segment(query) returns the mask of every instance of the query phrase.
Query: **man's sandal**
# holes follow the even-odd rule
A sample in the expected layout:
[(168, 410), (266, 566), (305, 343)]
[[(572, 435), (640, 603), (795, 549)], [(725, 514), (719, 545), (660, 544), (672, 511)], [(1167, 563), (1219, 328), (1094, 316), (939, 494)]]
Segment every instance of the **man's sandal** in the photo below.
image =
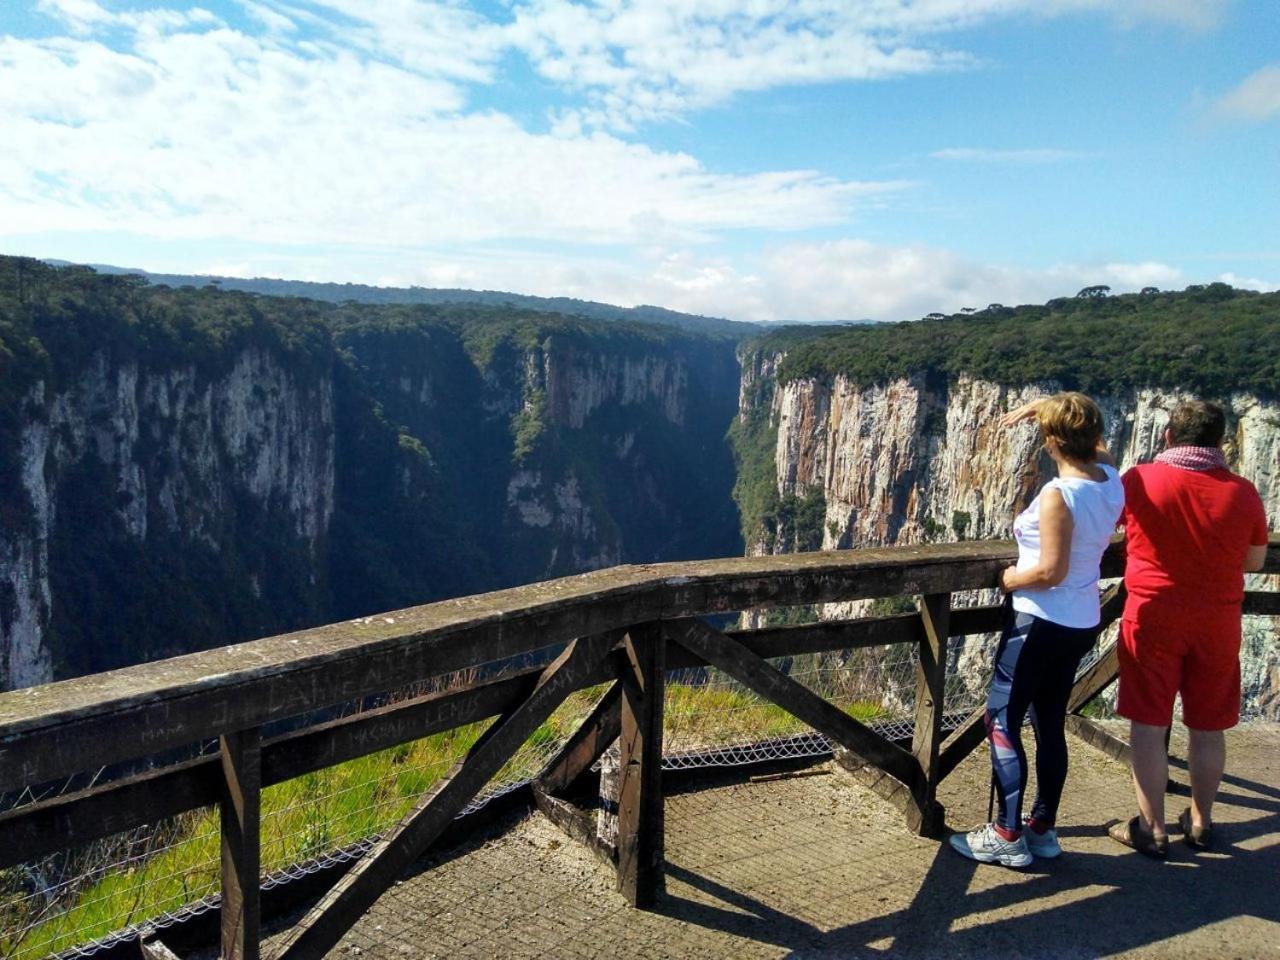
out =
[(1141, 829), (1139, 816), (1135, 816), (1129, 820), (1113, 822), (1108, 828), (1108, 835), (1121, 844), (1152, 858), (1163, 860), (1167, 858), (1168, 848), (1168, 841), (1166, 836), (1157, 837)]
[(1179, 816), (1178, 823), (1183, 833), (1184, 842), (1190, 847), (1197, 850), (1207, 850), (1211, 848), (1213, 837), (1213, 827), (1209, 825), (1198, 827), (1194, 826), (1190, 808), (1186, 808)]

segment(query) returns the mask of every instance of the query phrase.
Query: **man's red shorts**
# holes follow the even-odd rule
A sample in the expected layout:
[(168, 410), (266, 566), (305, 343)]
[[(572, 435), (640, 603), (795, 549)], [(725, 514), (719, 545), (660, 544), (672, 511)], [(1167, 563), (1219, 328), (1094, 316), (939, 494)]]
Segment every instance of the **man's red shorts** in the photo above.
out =
[(1155, 726), (1169, 726), (1176, 694), (1181, 693), (1183, 722), (1191, 729), (1210, 731), (1224, 730), (1238, 724), (1241, 689), (1239, 654), (1241, 642), (1241, 621), (1238, 609), (1215, 615), (1204, 610), (1188, 611), (1186, 617), (1145, 617), (1122, 620), (1119, 647), (1119, 691), (1116, 712), (1132, 721)]

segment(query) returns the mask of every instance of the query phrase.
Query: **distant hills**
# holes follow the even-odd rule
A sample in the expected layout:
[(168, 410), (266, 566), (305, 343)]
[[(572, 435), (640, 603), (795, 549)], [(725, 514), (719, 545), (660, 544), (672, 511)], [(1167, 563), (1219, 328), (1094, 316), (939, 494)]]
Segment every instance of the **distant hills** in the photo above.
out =
[[(542, 297), (498, 291), (416, 287), (385, 287), (348, 283), (330, 283), (264, 278), (244, 278), (206, 275), (168, 274), (104, 264), (86, 264), (99, 273), (142, 276), (152, 284), (174, 287), (215, 285), (223, 289), (277, 297), (298, 297), (335, 303), (354, 302), (373, 304), (438, 304), (461, 303), (516, 307), (521, 309), (608, 321), (620, 320), (669, 326), (718, 338), (739, 339), (761, 331), (757, 324), (679, 312), (656, 306), (621, 307), (600, 302), (567, 297)], [(45, 259), (50, 266), (72, 266), (70, 261)]]

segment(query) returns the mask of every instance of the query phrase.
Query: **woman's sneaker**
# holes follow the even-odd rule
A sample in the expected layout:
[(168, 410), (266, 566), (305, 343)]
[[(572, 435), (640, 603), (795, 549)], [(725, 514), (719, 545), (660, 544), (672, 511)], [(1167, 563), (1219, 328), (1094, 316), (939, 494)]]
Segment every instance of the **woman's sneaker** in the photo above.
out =
[(1025, 839), (1028, 850), (1033, 856), (1045, 859), (1055, 858), (1061, 855), (1062, 850), (1059, 844), (1055, 828), (1049, 828), (1042, 833), (1037, 832), (1028, 822), (1023, 828), (1022, 835)]
[(1034, 861), (1028, 848), (1025, 830), (1016, 840), (1010, 841), (1000, 836), (991, 823), (987, 823), (966, 834), (953, 834), (950, 838), (950, 845), (962, 855), (977, 861), (987, 863), (997, 862), (1006, 867), (1021, 868), (1028, 866)]

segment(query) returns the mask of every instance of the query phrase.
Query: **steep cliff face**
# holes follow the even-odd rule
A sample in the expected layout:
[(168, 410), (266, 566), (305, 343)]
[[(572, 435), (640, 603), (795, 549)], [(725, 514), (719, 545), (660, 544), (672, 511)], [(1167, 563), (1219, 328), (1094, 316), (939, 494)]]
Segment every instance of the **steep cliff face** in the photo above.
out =
[[(999, 416), (1027, 400), (1057, 391), (1061, 385), (1050, 381), (1015, 387), (964, 376), (952, 379), (921, 374), (866, 386), (844, 378), (771, 381), (782, 357), (772, 354), (745, 357), (738, 424), (768, 424), (756, 434), (756, 443), (772, 444), (773, 481), (779, 505), (811, 503), (817, 507), (807, 514), (779, 511), (757, 526), (752, 548), (758, 552), (788, 552), (807, 537), (828, 549), (943, 540), (1010, 537), (1013, 518), (1050, 474), (1034, 428), (1000, 429)], [(1273, 524), (1280, 512), (1280, 405), (1245, 392), (1222, 397), (1232, 422), (1226, 452), (1232, 465), (1257, 485)], [(1124, 468), (1155, 456), (1171, 409), (1189, 395), (1173, 391), (1129, 388), (1094, 394), (1106, 415), (1108, 444)], [(1249, 622), (1244, 656), (1246, 697), (1254, 709), (1275, 712), (1280, 691), (1280, 649), (1266, 620)], [(850, 611), (832, 606), (823, 615), (845, 615)]]
[[(430, 331), (366, 332), (343, 338), (362, 380), (389, 422), (398, 424), (403, 442), (420, 449), (433, 477), (430, 500), (419, 508), (461, 519), (453, 535), (436, 550), (454, 568), (459, 550), (473, 552), (472, 577), (449, 592), (465, 592), (540, 579), (625, 562), (712, 556), (742, 549), (731, 497), (732, 459), (723, 433), (733, 417), (738, 370), (731, 343), (685, 335), (611, 331), (585, 337), (578, 328), (548, 329), (539, 323), (530, 330), (494, 337), (473, 329), (454, 339)], [(385, 605), (422, 600), (421, 580), (412, 597), (387, 595)], [(401, 508), (396, 525), (418, 508)]]
[(10, 688), (345, 618), (624, 562), (727, 555), (742, 549), (731, 497), (732, 459), (724, 434), (733, 417), (738, 368), (731, 341), (668, 329), (550, 317), (506, 309), (337, 307), (199, 290), (167, 291), (29, 265), (14, 284), (0, 257), (0, 687)]
[[(334, 500), (333, 395), (329, 378), (297, 376), (265, 349), (247, 348), (234, 357), (225, 373), (208, 377), (189, 366), (155, 369), (138, 358), (96, 353), (76, 378), (56, 389), (39, 380), (25, 396), (20, 456), (22, 487), (30, 508), (24, 522), (0, 527), (0, 589), (4, 594), (2, 680), (7, 688), (45, 681), (58, 673), (76, 673), (216, 642), (225, 630), (252, 631), (321, 610), (321, 588), (316, 575)], [(192, 579), (203, 579), (206, 596), (192, 592)], [(103, 644), (104, 634), (114, 637), (114, 649)]]
[[(791, 381), (777, 390), (774, 413), (777, 421), (777, 483), (781, 493), (800, 493), (820, 487), (826, 502), (823, 544), (828, 548), (938, 539), (941, 533), (981, 538), (1010, 536), (1013, 513), (1027, 503), (1048, 476), (1035, 429), (1001, 430), (998, 417), (1025, 401), (1061, 390), (1055, 382), (1013, 387), (967, 378), (931, 386), (919, 376), (864, 388), (839, 377), (829, 386), (810, 380)], [(1275, 475), (1280, 439), (1280, 407), (1245, 393), (1223, 398), (1235, 426), (1227, 443), (1228, 460), (1257, 486), (1271, 516), (1280, 505), (1280, 486)], [(1191, 395), (1144, 389), (1095, 396), (1107, 419), (1107, 441), (1122, 469), (1155, 456), (1171, 409)]]
[(507, 483), (508, 529), (524, 528), (514, 547), (534, 549), (526, 575), (530, 579), (619, 563), (712, 556), (741, 549), (730, 493), (733, 463), (723, 435), (732, 418), (737, 369), (730, 345), (683, 340), (662, 351), (647, 349), (607, 353), (551, 337), (525, 354), (522, 414), (542, 424), (528, 450), (517, 449), (517, 466)]

